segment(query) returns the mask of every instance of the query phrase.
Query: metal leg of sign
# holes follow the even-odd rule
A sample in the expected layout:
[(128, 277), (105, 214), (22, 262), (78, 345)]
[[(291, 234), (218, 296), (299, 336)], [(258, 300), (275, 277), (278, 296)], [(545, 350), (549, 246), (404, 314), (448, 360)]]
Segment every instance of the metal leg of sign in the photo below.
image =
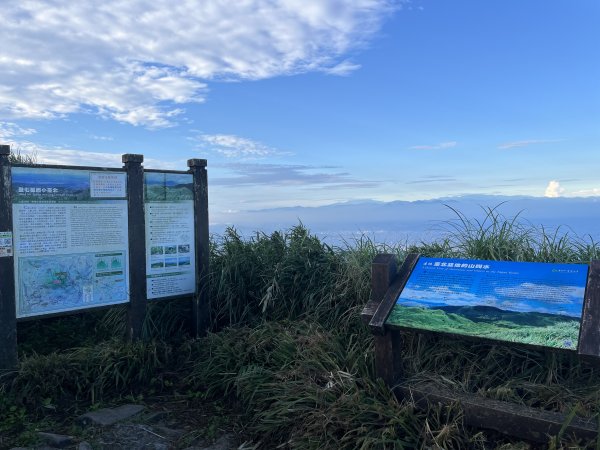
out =
[(208, 203), (207, 162), (205, 159), (190, 159), (188, 162), (189, 171), (193, 174), (194, 184), (194, 214), (195, 236), (195, 252), (197, 272), (196, 275), (196, 289), (193, 301), (193, 334), (196, 336), (202, 336), (207, 332), (210, 324), (209, 311), (209, 229)]
[(144, 186), (143, 155), (133, 154), (123, 154), (122, 159), (127, 175), (128, 216), (129, 240), (129, 280), (130, 300), (128, 310), (128, 336), (130, 340), (139, 340), (142, 336), (142, 329), (146, 314), (147, 301), (146, 296), (146, 289), (147, 283), (146, 276), (145, 231), (143, 190)]
[(12, 240), (12, 205), (11, 201), (12, 185), (10, 159), (10, 145), (0, 145), (0, 267), (0, 370), (9, 370), (15, 368), (17, 364), (17, 340), (16, 317), (15, 292), (14, 261)]

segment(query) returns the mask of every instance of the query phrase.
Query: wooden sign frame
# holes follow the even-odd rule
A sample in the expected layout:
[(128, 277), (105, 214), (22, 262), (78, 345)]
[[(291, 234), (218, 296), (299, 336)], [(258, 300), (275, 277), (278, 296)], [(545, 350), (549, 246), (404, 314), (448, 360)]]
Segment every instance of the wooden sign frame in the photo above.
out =
[[(430, 405), (438, 404), (449, 405), (458, 403), (462, 407), (465, 423), (477, 427), (491, 429), (502, 433), (536, 442), (547, 442), (548, 436), (557, 434), (562, 431), (589, 440), (598, 438), (598, 425), (595, 420), (576, 417), (567, 422), (567, 415), (496, 400), (488, 399), (475, 394), (460, 393), (440, 388), (429, 383), (421, 383), (417, 385), (408, 385), (404, 382), (401, 368), (402, 332), (439, 333), (431, 331), (387, 325), (385, 322), (407, 282), (419, 258), (419, 254), (411, 253), (407, 257), (396, 274), (397, 261), (395, 256), (388, 254), (376, 255), (372, 265), (372, 294), (370, 300), (363, 310), (361, 316), (364, 323), (369, 325), (375, 339), (375, 366), (377, 376), (383, 379), (394, 391), (398, 397), (412, 399), (417, 407), (427, 410)], [(577, 352), (580, 357), (597, 361), (600, 356), (600, 261), (595, 260), (589, 265)], [(483, 340), (472, 336), (453, 335), (468, 340)], [(492, 341), (501, 345), (526, 345), (500, 341)], [(544, 350), (564, 350), (543, 347)]]
[[(144, 156), (139, 154), (122, 154), (123, 167), (119, 168), (34, 164), (12, 164), (10, 158), (10, 145), (0, 145), (0, 228), (2, 243), (0, 259), (0, 372), (13, 369), (18, 365), (17, 340), (17, 322), (86, 312), (92, 308), (80, 308), (72, 311), (52, 312), (17, 319), (15, 299), (15, 258), (12, 249), (5, 241), (16, 245), (13, 235), (13, 186), (12, 167), (33, 167), (43, 169), (66, 169), (89, 170), (106, 173), (116, 172), (123, 173), (126, 178), (126, 195), (128, 222), (129, 292), (127, 323), (127, 335), (130, 340), (142, 339), (142, 328), (147, 315), (146, 274), (146, 253), (144, 199), (144, 176), (145, 170), (143, 166)], [(183, 296), (192, 299), (192, 335), (199, 336), (205, 334), (209, 328), (208, 306), (209, 284), (209, 238), (207, 164), (206, 159), (189, 159), (187, 171), (171, 171), (172, 173), (192, 174), (193, 182), (194, 247), (193, 251), (196, 259), (195, 294)], [(112, 305), (93, 307), (94, 310), (111, 307)]]

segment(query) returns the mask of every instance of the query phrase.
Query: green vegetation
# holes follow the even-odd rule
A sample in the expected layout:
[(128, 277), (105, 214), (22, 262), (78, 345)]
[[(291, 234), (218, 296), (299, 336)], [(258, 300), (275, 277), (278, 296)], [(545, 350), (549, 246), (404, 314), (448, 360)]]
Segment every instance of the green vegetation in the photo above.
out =
[(31, 154), (24, 154), (18, 149), (15, 151), (11, 151), (9, 158), (11, 164), (26, 164), (33, 165), (37, 163), (37, 156), (35, 153)]
[(145, 201), (150, 202), (160, 202), (165, 201), (172, 202), (188, 200), (193, 200), (193, 194), (192, 185), (190, 184), (172, 186), (156, 185), (147, 185), (145, 187)]
[[(96, 407), (132, 401), (148, 403), (169, 402), (183, 405), (187, 417), (197, 418), (199, 427), (181, 438), (182, 449), (197, 434), (214, 435), (216, 426), (228, 424), (255, 448), (330, 449), (381, 449), (416, 448), (447, 449), (530, 448), (523, 442), (464, 426), (459, 407), (434, 407), (425, 414), (416, 410), (410, 400), (399, 402), (375, 375), (373, 364), (373, 339), (358, 317), (370, 294), (370, 263), (378, 251), (393, 252), (402, 258), (409, 250), (432, 256), (585, 262), (598, 257), (598, 245), (567, 236), (551, 235), (513, 220), (506, 221), (493, 210), (481, 224), (459, 217), (443, 241), (405, 248), (378, 246), (365, 237), (342, 248), (327, 246), (300, 225), (286, 232), (259, 233), (245, 240), (233, 228), (211, 242), (210, 304), (211, 334), (195, 341), (187, 336), (191, 306), (187, 301), (151, 302), (142, 343), (125, 343), (126, 324), (124, 307), (67, 317), (19, 323), (20, 363), (18, 370), (0, 375), (0, 448), (33, 444), (36, 430), (63, 430), (79, 437), (83, 431), (71, 428), (65, 417)], [(566, 352), (558, 353), (422, 334), (405, 334), (402, 369), (410, 381), (433, 381), (444, 387), (549, 410), (596, 418), (600, 413), (600, 369)], [(579, 442), (566, 435), (548, 438), (549, 448), (595, 448), (596, 442)], [(210, 423), (206, 424), (207, 408), (218, 413)]]
[(564, 316), (532, 312), (520, 312), (506, 311), (489, 307), (440, 307), (434, 308), (410, 307), (396, 305), (388, 318), (388, 323), (396, 324), (411, 328), (446, 332), (526, 344), (559, 348), (576, 348), (579, 334), (579, 320)]

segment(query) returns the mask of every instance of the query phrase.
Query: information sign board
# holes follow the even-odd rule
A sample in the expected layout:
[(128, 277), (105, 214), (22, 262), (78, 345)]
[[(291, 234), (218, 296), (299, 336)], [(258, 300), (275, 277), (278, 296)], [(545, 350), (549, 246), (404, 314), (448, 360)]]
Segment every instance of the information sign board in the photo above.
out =
[[(126, 180), (125, 173), (98, 171), (33, 167), (13, 167), (12, 172), (14, 252), (17, 318), (21, 318), (121, 303), (129, 301), (128, 260), (128, 219), (125, 192), (120, 187)], [(114, 191), (108, 193), (107, 180), (112, 180), (109, 184)]]
[(516, 262), (469, 260), (421, 257), (418, 261), (385, 323), (411, 328), (473, 336), (511, 342), (567, 349), (577, 349), (588, 266), (579, 264), (529, 263)]
[(183, 173), (145, 172), (144, 177), (144, 185), (146, 236), (147, 299), (152, 299), (193, 294), (196, 287), (196, 271), (194, 231), (193, 175)]
[(0, 232), (0, 257), (8, 257), (13, 256), (13, 243), (12, 232)]

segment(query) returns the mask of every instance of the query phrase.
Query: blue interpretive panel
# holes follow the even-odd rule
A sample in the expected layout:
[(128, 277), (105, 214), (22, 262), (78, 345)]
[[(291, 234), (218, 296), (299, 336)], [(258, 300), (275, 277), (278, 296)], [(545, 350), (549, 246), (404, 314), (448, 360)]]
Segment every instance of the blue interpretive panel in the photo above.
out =
[(386, 323), (397, 326), (479, 337), (503, 341), (566, 349), (577, 349), (588, 266), (577, 264), (533, 263), (432, 258), (421, 257), (417, 263), (405, 287), (399, 296), (388, 318)]
[(12, 173), (14, 248), (17, 317), (21, 318), (129, 302), (128, 261), (128, 222), (126, 192), (126, 172), (44, 168), (38, 167), (13, 167)]

